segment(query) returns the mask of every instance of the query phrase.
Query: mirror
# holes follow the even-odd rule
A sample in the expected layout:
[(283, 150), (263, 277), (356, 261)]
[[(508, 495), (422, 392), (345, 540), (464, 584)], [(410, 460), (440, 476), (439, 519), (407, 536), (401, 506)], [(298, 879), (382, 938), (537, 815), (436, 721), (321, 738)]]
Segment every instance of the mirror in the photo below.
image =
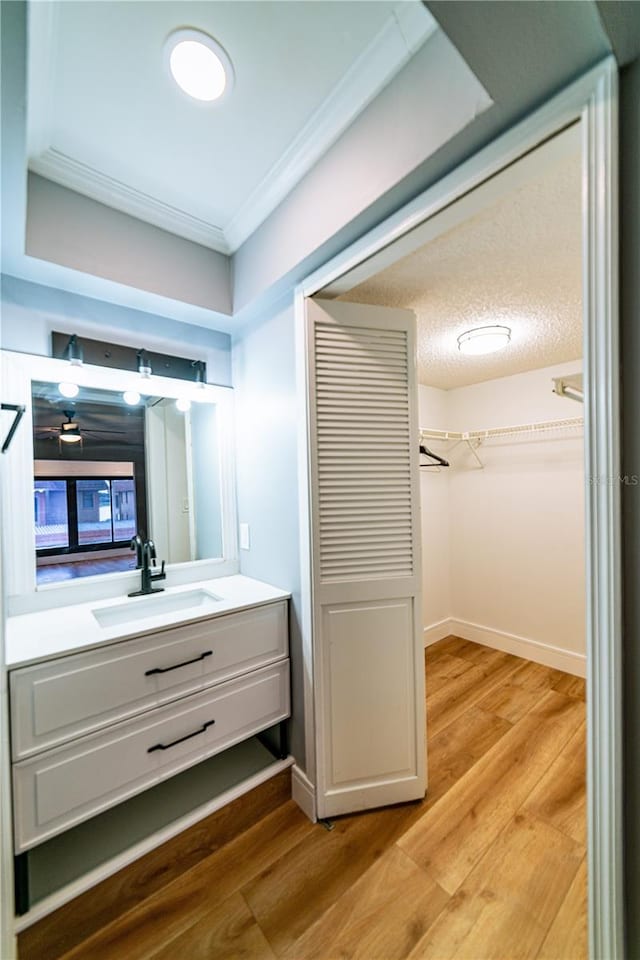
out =
[(220, 443), (216, 402), (199, 402), (128, 392), (128, 403), (123, 392), (80, 386), (75, 397), (62, 396), (58, 383), (36, 380), (31, 383), (33, 435), (33, 510), (37, 585), (135, 569), (135, 555), (129, 544), (135, 533), (154, 540), (159, 559), (171, 564), (218, 558), (223, 555)]
[[(0, 356), (4, 403), (21, 404), (26, 411), (6, 453), (0, 459), (3, 532), (10, 560), (4, 567), (8, 602), (12, 615), (92, 598), (116, 596), (136, 589), (140, 575), (134, 569), (37, 584), (35, 512), (36, 481), (61, 481), (59, 448), (63, 443), (83, 451), (65, 456), (63, 469), (77, 471), (71, 479), (88, 481), (84, 486), (76, 482), (74, 498), (64, 489), (64, 502), (74, 504), (80, 523), (98, 524), (98, 532), (79, 527), (66, 547), (104, 535), (106, 541), (94, 543), (93, 558), (121, 541), (135, 524), (143, 525), (142, 507), (146, 508), (147, 535), (156, 542), (158, 561), (167, 560), (168, 585), (233, 575), (239, 571), (234, 465), (233, 389), (155, 375), (142, 379), (139, 373), (86, 363), (73, 367), (66, 360), (2, 350)], [(123, 394), (130, 391), (140, 394), (139, 413), (144, 422), (144, 456), (133, 441), (126, 455), (116, 452), (112, 441), (133, 440), (135, 415), (127, 419), (127, 429), (109, 420), (106, 409), (114, 406), (113, 417), (123, 417)], [(36, 408), (54, 396), (60, 399), (59, 384), (72, 380), (79, 393), (55, 407), (47, 423), (39, 420)], [(192, 403), (187, 415), (177, 416), (176, 401)], [(83, 439), (75, 441), (60, 440), (61, 433), (73, 435), (77, 428)], [(40, 429), (34, 449), (34, 412)], [(143, 464), (146, 490), (139, 490)], [(43, 469), (36, 469), (38, 460), (49, 461)], [(78, 515), (83, 510), (94, 512), (90, 517)]]

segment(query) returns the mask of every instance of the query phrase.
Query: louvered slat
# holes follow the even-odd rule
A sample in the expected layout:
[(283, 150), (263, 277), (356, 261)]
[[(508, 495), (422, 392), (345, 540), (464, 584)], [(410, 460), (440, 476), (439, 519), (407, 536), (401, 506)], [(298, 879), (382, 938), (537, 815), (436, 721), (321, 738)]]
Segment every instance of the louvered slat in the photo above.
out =
[(323, 582), (412, 576), (414, 568), (411, 490), (411, 449), (409, 395), (409, 363), (407, 335), (404, 331), (318, 323), (315, 327), (316, 451), (318, 506), (318, 548), (320, 577)]

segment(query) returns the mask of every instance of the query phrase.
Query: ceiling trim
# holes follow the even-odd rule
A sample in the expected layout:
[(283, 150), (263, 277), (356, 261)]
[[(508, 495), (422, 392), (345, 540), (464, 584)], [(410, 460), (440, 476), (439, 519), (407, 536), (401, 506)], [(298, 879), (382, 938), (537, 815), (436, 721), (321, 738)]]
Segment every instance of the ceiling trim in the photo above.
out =
[(437, 24), (422, 4), (401, 3), (318, 109), (311, 117), (282, 156), (225, 227), (224, 232), (230, 247), (233, 252), (249, 237), (348, 127), (359, 113), (373, 100), (437, 28)]
[(192, 241), (227, 255), (230, 251), (224, 232), (221, 228), (170, 205), (103, 173), (91, 166), (78, 161), (57, 150), (50, 147), (38, 157), (29, 161), (29, 168), (32, 172), (90, 198)]
[(46, 13), (57, 4), (30, 4), (29, 101), (29, 170), (77, 192), (178, 235), (224, 254), (233, 253), (256, 230), (361, 112), (380, 92), (437, 29), (437, 23), (423, 4), (401, 2), (334, 89), (315, 112), (267, 175), (255, 188), (231, 220), (223, 227), (166, 203), (56, 149), (52, 127), (54, 77), (53, 50), (56, 37), (56, 17)]

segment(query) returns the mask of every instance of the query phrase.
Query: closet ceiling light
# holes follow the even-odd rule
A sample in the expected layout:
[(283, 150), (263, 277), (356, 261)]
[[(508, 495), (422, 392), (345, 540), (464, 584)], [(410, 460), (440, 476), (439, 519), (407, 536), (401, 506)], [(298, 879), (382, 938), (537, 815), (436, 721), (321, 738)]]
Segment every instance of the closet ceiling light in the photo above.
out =
[(457, 337), (458, 347), (461, 353), (472, 355), (482, 355), (492, 353), (505, 347), (511, 339), (511, 328), (501, 325), (490, 325), (471, 329)]
[(197, 100), (209, 102), (219, 99), (230, 88), (233, 77), (233, 71), (230, 59), (224, 50), (212, 37), (196, 29), (180, 29), (169, 35), (165, 48), (169, 69), (176, 83), (187, 95)]
[(128, 390), (123, 393), (123, 398), (126, 404), (132, 406), (137, 405), (140, 401), (141, 397), (139, 392), (132, 390)]

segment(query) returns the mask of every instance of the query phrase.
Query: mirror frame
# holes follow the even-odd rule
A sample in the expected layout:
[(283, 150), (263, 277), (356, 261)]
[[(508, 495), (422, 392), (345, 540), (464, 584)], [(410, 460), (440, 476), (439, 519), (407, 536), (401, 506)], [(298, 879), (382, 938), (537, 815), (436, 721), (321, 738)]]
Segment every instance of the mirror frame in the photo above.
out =
[[(67, 361), (2, 350), (1, 355), (3, 401), (25, 405), (23, 420), (2, 460), (2, 477), (3, 541), (6, 589), (10, 615), (123, 594), (138, 583), (139, 573), (132, 571), (105, 574), (51, 584), (36, 585), (36, 558), (32, 495), (33, 459), (32, 381), (58, 382), (71, 380), (81, 386), (120, 392), (133, 388), (142, 394), (176, 399), (185, 395), (202, 402), (202, 389), (189, 382), (153, 375), (144, 381), (138, 373), (91, 365), (71, 367)], [(237, 507), (236, 509), (232, 388), (206, 384), (206, 402), (215, 403), (219, 412), (220, 475), (222, 522), (222, 558), (167, 564), (169, 585), (232, 575), (238, 572)]]

